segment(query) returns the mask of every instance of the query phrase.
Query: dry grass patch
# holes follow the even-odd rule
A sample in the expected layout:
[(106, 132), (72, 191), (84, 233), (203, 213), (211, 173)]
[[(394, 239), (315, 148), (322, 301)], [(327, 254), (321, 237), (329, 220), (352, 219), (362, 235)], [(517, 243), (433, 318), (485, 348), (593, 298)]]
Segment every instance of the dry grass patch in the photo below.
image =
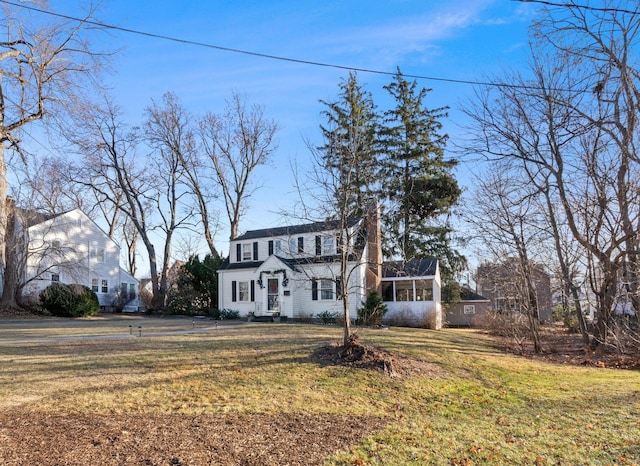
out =
[[(0, 447), (11, 444), (12, 458), (39, 460), (38, 441), (54, 452), (50, 464), (79, 464), (90, 455), (104, 454), (104, 464), (313, 464), (403, 465), (408, 464), (560, 464), (630, 464), (640, 456), (640, 372), (566, 366), (505, 354), (488, 336), (469, 330), (432, 331), (420, 329), (361, 330), (360, 341), (384, 356), (411, 362), (422, 370), (406, 372), (402, 377), (390, 377), (382, 371), (321, 363), (312, 356), (317, 349), (341, 341), (341, 328), (309, 325), (250, 324), (195, 334), (176, 334), (154, 337), (21, 343), (9, 342), (0, 323), (0, 417)], [(32, 450), (17, 450), (24, 443)], [(81, 336), (80, 327), (72, 331)]]

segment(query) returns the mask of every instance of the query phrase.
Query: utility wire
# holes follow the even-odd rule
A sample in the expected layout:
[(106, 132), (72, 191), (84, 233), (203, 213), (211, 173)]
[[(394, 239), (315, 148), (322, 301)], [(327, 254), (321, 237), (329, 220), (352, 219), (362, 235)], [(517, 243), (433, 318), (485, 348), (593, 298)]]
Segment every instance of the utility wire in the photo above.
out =
[[(221, 46), (148, 32), (117, 26), (86, 18), (80, 18), (45, 10), (32, 6), (5, 0), (0, 0), (1, 3), (35, 12), (103, 28), (153, 38), (228, 52), (300, 64), (373, 74), (395, 76), (395, 72), (376, 70), (314, 61), (280, 56), (233, 48)], [(513, 88), (518, 89), (536, 89), (536, 86), (532, 86), (484, 81), (468, 80), (408, 74), (401, 74), (406, 78), (470, 85)]]
[(595, 7), (588, 5), (584, 5), (573, 3), (562, 3), (554, 2), (547, 0), (511, 0), (514, 1), (524, 3), (533, 3), (542, 4), (548, 6), (568, 8), (574, 8), (592, 11), (607, 12), (621, 13), (632, 14), (639, 14), (640, 11), (636, 10), (636, 11), (613, 7)]

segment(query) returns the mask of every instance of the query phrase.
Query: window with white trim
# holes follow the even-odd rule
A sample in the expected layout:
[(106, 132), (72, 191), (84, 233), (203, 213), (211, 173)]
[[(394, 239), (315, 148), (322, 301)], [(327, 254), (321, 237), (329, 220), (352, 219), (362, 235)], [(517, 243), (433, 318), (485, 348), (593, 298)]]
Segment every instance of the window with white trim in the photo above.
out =
[(475, 309), (475, 305), (464, 305), (464, 314), (474, 314), (476, 313)]
[(108, 293), (108, 280), (104, 279), (102, 279), (101, 284), (101, 292), (104, 293)]
[(249, 282), (247, 281), (241, 281), (239, 282), (238, 283), (238, 300), (241, 301), (249, 301)]
[(322, 254), (325, 255), (333, 255), (335, 252), (335, 237), (333, 236), (325, 236), (324, 238), (323, 236), (322, 250)]
[(91, 287), (92, 291), (96, 293), (99, 292), (99, 282), (97, 278), (93, 278), (92, 281)]
[(60, 277), (58, 273), (52, 273), (51, 276), (51, 281), (54, 282), (58, 282), (60, 281)]
[(243, 244), (242, 245), (242, 261), (251, 261), (252, 259), (252, 244), (250, 243), (245, 243)]
[(333, 280), (322, 279), (319, 281), (320, 289), (320, 300), (329, 300), (334, 298)]

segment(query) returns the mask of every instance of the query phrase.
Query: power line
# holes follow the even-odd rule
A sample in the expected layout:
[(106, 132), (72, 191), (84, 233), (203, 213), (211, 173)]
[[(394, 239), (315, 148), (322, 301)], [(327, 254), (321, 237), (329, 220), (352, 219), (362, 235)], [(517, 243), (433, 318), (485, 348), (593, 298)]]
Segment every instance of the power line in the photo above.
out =
[(588, 5), (584, 5), (573, 3), (562, 3), (554, 2), (547, 0), (511, 0), (523, 3), (534, 3), (541, 4), (549, 6), (557, 7), (570, 8), (574, 8), (592, 11), (607, 12), (621, 13), (632, 14), (639, 14), (640, 11), (635, 11), (614, 7), (595, 7)]
[[(99, 21), (76, 17), (44, 10), (36, 7), (5, 0), (0, 0), (1, 3), (35, 12), (103, 28), (142, 36), (213, 49), (228, 52), (293, 63), (373, 74), (391, 76), (395, 76), (395, 72), (385, 71), (341, 65), (287, 57), (215, 45), (206, 43), (127, 28), (104, 23)], [(409, 74), (402, 73), (403, 77), (408, 78), (458, 84), (529, 89), (535, 89), (535, 86), (468, 80)]]

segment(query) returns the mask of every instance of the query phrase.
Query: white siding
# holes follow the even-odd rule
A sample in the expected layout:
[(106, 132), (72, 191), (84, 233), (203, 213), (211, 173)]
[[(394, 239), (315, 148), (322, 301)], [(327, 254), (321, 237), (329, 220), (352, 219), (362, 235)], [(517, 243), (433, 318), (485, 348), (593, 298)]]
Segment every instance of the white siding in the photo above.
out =
[(61, 283), (86, 285), (90, 289), (97, 279), (97, 295), (101, 306), (110, 306), (122, 283), (135, 284), (137, 295), (137, 280), (120, 268), (120, 249), (116, 242), (110, 238), (90, 219), (81, 210), (77, 209), (32, 226), (27, 229), (28, 241), (28, 254), (24, 280), (31, 280), (25, 289), (24, 294), (39, 293), (51, 283), (52, 274), (57, 274)]

